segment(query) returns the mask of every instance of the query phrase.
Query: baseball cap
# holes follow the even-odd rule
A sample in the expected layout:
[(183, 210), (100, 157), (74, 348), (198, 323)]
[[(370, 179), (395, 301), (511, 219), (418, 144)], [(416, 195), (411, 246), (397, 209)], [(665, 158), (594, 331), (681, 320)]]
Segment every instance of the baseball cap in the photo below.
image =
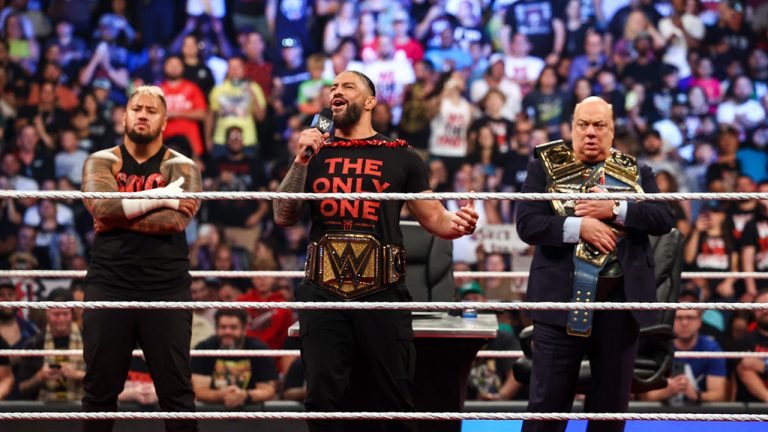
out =
[(283, 38), (281, 41), (281, 47), (286, 48), (302, 47), (301, 46), (301, 42), (298, 38), (286, 37), (288, 38)]
[(495, 53), (490, 56), (489, 61), (489, 65), (492, 65), (498, 62), (504, 62), (504, 54), (500, 53)]
[(392, 17), (393, 22), (398, 22), (409, 21), (410, 18), (407, 12), (401, 9), (397, 9), (393, 14), (393, 19)]
[(458, 295), (460, 298), (472, 293), (481, 295), (485, 295), (484, 291), (481, 287), (479, 283), (475, 281), (471, 281), (464, 284), (460, 287), (458, 291)]
[(92, 87), (95, 89), (99, 88), (97, 89), (111, 90), (111, 83), (108, 79), (104, 78), (98, 78), (93, 81)]

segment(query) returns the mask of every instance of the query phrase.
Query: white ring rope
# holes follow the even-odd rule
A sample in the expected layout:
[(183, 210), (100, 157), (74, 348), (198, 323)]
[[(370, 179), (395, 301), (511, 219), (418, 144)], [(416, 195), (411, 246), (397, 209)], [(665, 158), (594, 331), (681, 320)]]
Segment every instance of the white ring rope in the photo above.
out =
[(241, 200), (319, 200), (328, 199), (341, 200), (395, 200), (399, 201), (422, 200), (465, 200), (469, 199), (486, 200), (535, 201), (570, 200), (624, 200), (633, 201), (637, 200), (658, 201), (710, 200), (768, 200), (768, 192), (754, 193), (656, 193), (652, 194), (636, 193), (536, 193), (508, 192), (455, 192), (433, 193), (313, 193), (306, 192), (298, 193), (272, 192), (201, 192), (163, 193), (154, 191), (150, 194), (143, 192), (90, 192), (68, 191), (29, 191), (1, 190), (0, 198), (13, 198), (60, 199), (64, 200), (77, 199), (141, 199), (145, 198), (162, 199)]
[[(301, 278), (305, 277), (305, 272), (301, 271), (206, 271), (194, 270), (189, 272), (191, 277), (216, 278), (264, 278), (268, 277)], [(87, 272), (83, 270), (0, 270), (0, 278), (85, 278)], [(740, 278), (768, 279), (768, 272), (681, 272), (681, 279), (692, 279), (696, 278), (705, 279)], [(529, 271), (457, 271), (453, 272), (454, 278), (473, 278), (478, 279), (501, 278), (507, 279), (516, 278), (523, 278), (528, 279)]]
[(734, 311), (751, 310), (768, 310), (768, 303), (711, 303), (635, 302), (600, 302), (588, 303), (566, 302), (351, 302), (232, 302), (212, 301), (208, 302), (152, 301), (75, 301), (63, 302), (41, 301), (30, 302), (26, 301), (0, 301), (0, 308), (22, 308), (37, 309), (70, 308), (93, 309), (251, 309), (260, 310), (283, 309), (308, 310), (374, 310), (446, 311), (466, 309), (487, 310), (648, 310), (729, 310)]
[[(271, 349), (255, 350), (234, 349), (210, 350), (193, 350), (189, 351), (192, 357), (270, 357), (299, 356), (301, 351), (284, 349), (280, 350)], [(768, 352), (735, 351), (731, 352), (709, 351), (680, 351), (674, 353), (674, 357), (680, 359), (716, 359), (720, 358), (729, 359), (752, 358), (768, 359)], [(0, 357), (34, 357), (57, 356), (78, 356), (83, 354), (83, 350), (71, 349), (41, 349), (37, 350), (25, 349), (1, 349)], [(522, 350), (479, 350), (475, 358), (519, 358), (525, 356)], [(131, 354), (135, 357), (140, 357), (144, 355), (141, 350), (134, 350)]]
[(238, 419), (261, 420), (585, 420), (618, 421), (638, 420), (643, 421), (655, 420), (676, 421), (716, 421), (739, 422), (768, 422), (768, 414), (725, 414), (685, 413), (532, 413), (528, 412), (516, 413), (470, 412), (257, 412), (227, 411), (225, 412), (0, 412), (0, 420), (105, 420), (109, 419), (122, 420), (154, 419), (173, 420), (189, 419), (204, 420), (225, 420)]

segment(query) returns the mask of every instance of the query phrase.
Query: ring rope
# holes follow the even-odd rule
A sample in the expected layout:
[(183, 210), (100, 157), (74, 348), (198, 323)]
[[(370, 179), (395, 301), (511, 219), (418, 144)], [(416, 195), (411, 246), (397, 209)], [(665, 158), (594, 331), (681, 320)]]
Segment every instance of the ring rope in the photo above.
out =
[(696, 200), (768, 200), (768, 192), (740, 193), (660, 193), (649, 194), (639, 193), (532, 193), (510, 192), (452, 192), (430, 193), (313, 193), (307, 192), (297, 193), (275, 192), (215, 192), (211, 191), (201, 192), (165, 193), (154, 190), (150, 192), (91, 192), (69, 191), (31, 191), (1, 190), (0, 198), (13, 198), (60, 199), (64, 200), (77, 199), (190, 199), (213, 200), (317, 200), (329, 199), (340, 200), (395, 200), (399, 201), (422, 200), (465, 200), (469, 199), (486, 200), (535, 201), (570, 200), (620, 200), (673, 201)]
[[(215, 278), (265, 278), (270, 277), (301, 278), (305, 277), (305, 272), (301, 271), (204, 271), (194, 270), (189, 272), (191, 277)], [(21, 278), (25, 277), (40, 278), (85, 278), (87, 272), (83, 270), (0, 270), (0, 278)], [(684, 279), (718, 279), (735, 277), (740, 278), (768, 279), (768, 272), (682, 272), (680, 276)], [(529, 278), (529, 271), (457, 271), (453, 273), (454, 277), (483, 279), (490, 278)]]
[(171, 420), (193, 419), (198, 420), (225, 420), (238, 419), (261, 420), (596, 420), (619, 421), (635, 420), (694, 421), (763, 422), (768, 421), (768, 414), (721, 414), (695, 413), (532, 413), (528, 412), (514, 413), (470, 412), (258, 412), (225, 411), (227, 412), (0, 412), (0, 420), (105, 420), (109, 419), (122, 420), (156, 419)]
[[(192, 349), (189, 354), (193, 357), (270, 357), (299, 356), (301, 351), (284, 349), (280, 350), (272, 349), (247, 350), (243, 349), (201, 350)], [(720, 358), (727, 359), (754, 358), (768, 359), (768, 352), (734, 351), (730, 352), (712, 351), (680, 351), (674, 353), (674, 357), (680, 359), (716, 359)], [(76, 356), (84, 354), (82, 350), (72, 349), (41, 349), (37, 350), (19, 349), (2, 349), (0, 353), (0, 357), (34, 357), (57, 356)], [(475, 358), (519, 358), (525, 356), (522, 350), (479, 350)], [(131, 354), (135, 357), (143, 356), (142, 350), (134, 350)]]
[(212, 301), (207, 302), (153, 301), (73, 301), (63, 302), (41, 301), (30, 302), (26, 301), (0, 301), (0, 308), (23, 308), (36, 309), (69, 308), (92, 309), (250, 309), (260, 310), (281, 309), (312, 310), (374, 310), (446, 311), (465, 309), (488, 310), (643, 310), (729, 310), (734, 311), (751, 310), (768, 310), (768, 303), (712, 303), (634, 302), (600, 302), (588, 303), (566, 302), (351, 302), (234, 302)]

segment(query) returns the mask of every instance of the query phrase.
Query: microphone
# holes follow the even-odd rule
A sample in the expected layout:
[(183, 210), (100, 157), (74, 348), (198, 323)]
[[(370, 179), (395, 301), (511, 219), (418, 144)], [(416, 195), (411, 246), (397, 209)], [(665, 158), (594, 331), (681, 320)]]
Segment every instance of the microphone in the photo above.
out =
[[(332, 118), (333, 114), (330, 108), (325, 108), (319, 113), (314, 116), (310, 126), (318, 129), (322, 134), (328, 133), (332, 136), (333, 135), (334, 127)], [(309, 147), (304, 150), (304, 158), (307, 159), (311, 157), (314, 153), (313, 148)]]

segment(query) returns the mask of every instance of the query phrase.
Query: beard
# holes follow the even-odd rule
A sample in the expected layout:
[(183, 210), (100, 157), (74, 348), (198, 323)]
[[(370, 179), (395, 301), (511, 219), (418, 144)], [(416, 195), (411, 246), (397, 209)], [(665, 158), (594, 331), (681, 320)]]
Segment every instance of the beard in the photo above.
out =
[(135, 127), (134, 127), (127, 131), (127, 136), (134, 142), (138, 144), (145, 145), (149, 144), (160, 136), (160, 130), (153, 132), (149, 127), (149, 131), (145, 133), (138, 132)]
[(0, 322), (7, 322), (13, 320), (17, 315), (17, 310), (15, 309), (0, 309)]
[(360, 121), (362, 114), (362, 105), (360, 104), (347, 103), (347, 109), (343, 113), (333, 116), (334, 126), (341, 129), (346, 129), (350, 128), (355, 125)]

